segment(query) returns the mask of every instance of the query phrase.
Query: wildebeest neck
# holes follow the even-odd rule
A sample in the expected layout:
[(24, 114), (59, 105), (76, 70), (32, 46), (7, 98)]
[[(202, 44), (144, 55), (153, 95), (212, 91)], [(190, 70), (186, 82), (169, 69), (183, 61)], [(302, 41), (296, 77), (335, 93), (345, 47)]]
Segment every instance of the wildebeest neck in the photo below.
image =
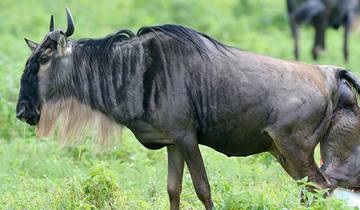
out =
[(66, 86), (68, 86), (69, 92), (64, 94), (69, 94), (93, 109), (109, 115), (118, 120), (124, 120), (140, 113), (142, 108), (138, 104), (133, 102), (140, 100), (142, 88), (141, 81), (145, 65), (144, 50), (144, 46), (139, 42), (135, 41), (131, 44), (125, 43), (117, 43), (107, 46), (101, 46), (101, 43), (96, 43), (89, 41), (94, 43), (74, 43), (73, 50), (73, 65), (70, 78), (67, 82)]
[[(74, 97), (82, 103), (88, 105), (93, 109), (101, 112), (119, 122), (123, 124), (134, 119), (144, 116), (144, 112), (153, 110), (155, 101), (155, 93), (161, 94), (165, 91), (173, 90), (176, 82), (181, 78), (177, 75), (184, 75), (181, 71), (195, 64), (189, 60), (201, 61), (202, 58), (200, 53), (194, 52), (194, 46), (182, 44), (173, 38), (161, 32), (156, 33), (148, 33), (128, 40), (116, 41), (111, 42), (107, 40), (87, 40), (73, 41), (71, 44), (71, 57), (65, 62), (59, 59), (55, 64), (60, 71), (54, 71), (50, 82), (56, 91), (56, 96), (65, 98)], [(179, 69), (176, 71), (170, 71), (170, 69)], [(178, 79), (174, 79), (176, 73)]]

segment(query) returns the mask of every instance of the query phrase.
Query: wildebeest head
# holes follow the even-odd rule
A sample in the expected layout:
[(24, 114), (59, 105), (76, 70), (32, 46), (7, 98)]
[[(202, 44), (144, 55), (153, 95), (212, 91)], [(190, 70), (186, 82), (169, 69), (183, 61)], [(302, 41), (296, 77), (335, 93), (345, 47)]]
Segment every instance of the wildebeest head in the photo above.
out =
[(31, 125), (35, 125), (39, 122), (42, 99), (39, 86), (39, 78), (43, 77), (51, 71), (54, 60), (64, 58), (68, 47), (67, 38), (73, 34), (74, 30), (74, 26), (72, 17), (70, 12), (66, 7), (67, 21), (67, 29), (66, 31), (54, 29), (54, 21), (53, 16), (51, 16), (50, 25), (50, 30), (43, 40), (40, 44), (34, 42), (27, 39), (25, 40), (32, 53), (26, 62), (25, 69), (21, 78), (21, 83), (20, 92), (16, 109), (16, 116), (17, 118), (26, 122)]
[(321, 155), (324, 162), (321, 168), (325, 175), (330, 181), (334, 187), (338, 186), (347, 188), (360, 187), (360, 110), (358, 105), (356, 96), (353, 92), (347, 81), (342, 80), (339, 89), (339, 94), (338, 107), (333, 116), (331, 124), (327, 136), (321, 146)]
[(99, 145), (103, 147), (110, 147), (118, 137), (121, 130), (119, 125), (102, 112), (94, 110), (88, 103), (86, 105), (84, 97), (80, 98), (78, 93), (80, 88), (87, 86), (90, 82), (82, 77), (81, 81), (74, 82), (74, 80), (80, 77), (79, 74), (89, 71), (99, 71), (95, 68), (91, 69), (89, 62), (90, 58), (84, 58), (85, 52), (83, 53), (76, 66), (78, 67), (84, 63), (88, 64), (80, 70), (75, 71), (74, 58), (74, 49), (76, 45), (76, 40), (67, 39), (74, 33), (74, 25), (72, 16), (69, 10), (66, 8), (67, 20), (67, 27), (66, 31), (54, 29), (54, 20), (52, 16), (50, 22), (50, 31), (44, 38), (42, 42), (38, 44), (32, 41), (25, 39), (32, 53), (26, 62), (25, 69), (21, 78), (20, 92), (16, 109), (16, 117), (21, 120), (31, 125), (36, 125), (36, 132), (38, 136), (46, 137), (50, 134), (57, 121), (60, 126), (57, 133), (62, 145), (71, 145), (85, 139), (85, 132), (95, 129)]

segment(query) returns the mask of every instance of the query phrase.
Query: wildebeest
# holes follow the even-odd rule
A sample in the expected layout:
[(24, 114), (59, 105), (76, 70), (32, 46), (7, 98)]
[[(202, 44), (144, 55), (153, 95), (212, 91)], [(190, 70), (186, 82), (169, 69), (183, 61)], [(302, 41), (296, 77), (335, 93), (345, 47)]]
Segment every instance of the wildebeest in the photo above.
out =
[(348, 60), (348, 41), (352, 23), (359, 6), (359, 0), (287, 0), (287, 7), (290, 25), (294, 42), (294, 50), (295, 58), (299, 61), (299, 44), (298, 46), (299, 38), (299, 26), (304, 22), (308, 22), (315, 28), (315, 37), (312, 52), (313, 59), (317, 60), (320, 52), (325, 49), (325, 35), (327, 27), (332, 27), (337, 29), (341, 26), (344, 26), (344, 35), (343, 54), (346, 61)]
[[(16, 108), (17, 118), (37, 127), (38, 135), (48, 135), (59, 116), (62, 121), (61, 129), (65, 136), (77, 132), (95, 117), (100, 116), (100, 127), (104, 138), (108, 138), (111, 124), (127, 126), (144, 146), (150, 149), (159, 149), (167, 146), (168, 158), (168, 191), (171, 209), (178, 209), (181, 189), (184, 163), (188, 166), (197, 195), (208, 210), (213, 206), (207, 175), (199, 148), (199, 144), (208, 146), (228, 156), (245, 156), (266, 151), (271, 153), (293, 179), (300, 179), (306, 176), (321, 188), (333, 188), (337, 186), (354, 187), (360, 185), (356, 180), (360, 163), (358, 150), (360, 130), (359, 109), (352, 88), (360, 92), (360, 84), (351, 72), (335, 66), (319, 66), (281, 60), (244, 51), (225, 45), (204, 34), (179, 25), (164, 25), (141, 28), (136, 35), (128, 30), (122, 30), (104, 38), (75, 40), (69, 39), (75, 29), (72, 18), (67, 10), (68, 26), (66, 31), (54, 29), (52, 17), (50, 31), (40, 44), (27, 40), (32, 53), (26, 63), (22, 77), (18, 103)], [(324, 161), (323, 172), (319, 169), (314, 160), (314, 148), (320, 142)]]

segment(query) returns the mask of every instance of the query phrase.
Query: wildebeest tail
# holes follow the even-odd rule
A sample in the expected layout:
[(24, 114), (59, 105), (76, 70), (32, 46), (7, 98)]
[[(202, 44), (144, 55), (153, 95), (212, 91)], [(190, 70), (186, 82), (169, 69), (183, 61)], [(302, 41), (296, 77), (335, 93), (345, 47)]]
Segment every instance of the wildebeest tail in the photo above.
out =
[(360, 82), (356, 77), (354, 74), (349, 71), (345, 70), (344, 71), (343, 69), (338, 72), (338, 78), (340, 79), (344, 79), (350, 83), (352, 87), (356, 90), (359, 95), (360, 93)]
[(291, 14), (294, 19), (296, 22), (296, 23), (300, 24), (304, 22), (308, 22), (315, 16), (325, 11), (325, 6), (321, 1), (307, 0), (294, 10), (293, 14)]

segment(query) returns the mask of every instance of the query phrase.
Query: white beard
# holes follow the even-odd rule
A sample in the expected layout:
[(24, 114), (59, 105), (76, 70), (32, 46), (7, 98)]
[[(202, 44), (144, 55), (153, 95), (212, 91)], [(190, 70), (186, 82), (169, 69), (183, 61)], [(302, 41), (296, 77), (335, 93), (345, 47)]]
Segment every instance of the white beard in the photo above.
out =
[(95, 134), (96, 144), (102, 148), (108, 148), (114, 145), (115, 141), (116, 140), (121, 138), (121, 131), (122, 127), (117, 123), (100, 112), (92, 110), (90, 107), (81, 103), (75, 99), (72, 98), (64, 100), (60, 100), (56, 102), (44, 102), (41, 108), (41, 116), (36, 128), (36, 134), (40, 137), (47, 137), (52, 133), (55, 127), (60, 127), (57, 131), (57, 135), (59, 142), (62, 146), (72, 146), (83, 142), (85, 138)]

